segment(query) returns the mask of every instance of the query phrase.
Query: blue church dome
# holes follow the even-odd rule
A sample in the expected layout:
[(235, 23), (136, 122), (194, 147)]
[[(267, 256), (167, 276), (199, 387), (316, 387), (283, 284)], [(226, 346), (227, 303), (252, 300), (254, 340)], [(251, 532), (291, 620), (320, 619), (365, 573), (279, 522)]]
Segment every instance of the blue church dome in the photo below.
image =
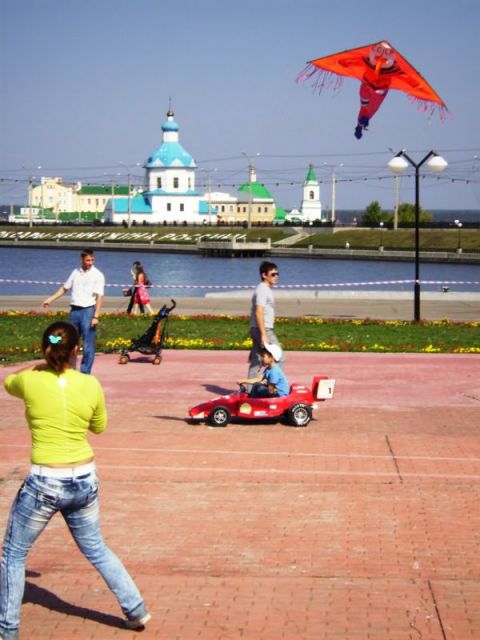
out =
[(149, 157), (145, 165), (146, 168), (165, 167), (177, 166), (182, 167), (194, 167), (196, 166), (192, 156), (187, 152), (183, 148), (178, 142), (164, 142), (156, 152)]
[(167, 120), (162, 126), (162, 131), (166, 132), (167, 131), (178, 131), (179, 127), (177, 123), (173, 120)]
[(173, 112), (170, 108), (167, 114), (167, 121), (162, 125), (163, 137), (163, 142), (157, 151), (150, 156), (145, 164), (145, 168), (170, 167), (187, 167), (192, 168), (196, 166), (192, 156), (184, 149), (178, 141), (178, 134), (179, 126), (175, 121)]

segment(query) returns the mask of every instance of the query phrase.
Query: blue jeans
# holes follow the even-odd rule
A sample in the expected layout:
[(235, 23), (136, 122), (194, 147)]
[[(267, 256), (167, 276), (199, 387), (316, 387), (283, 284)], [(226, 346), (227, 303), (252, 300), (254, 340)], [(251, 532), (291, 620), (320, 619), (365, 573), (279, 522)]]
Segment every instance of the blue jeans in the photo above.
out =
[[(258, 376), (262, 368), (261, 352), (263, 345), (261, 339), (261, 334), (259, 329), (255, 327), (250, 327), (250, 336), (252, 340), (252, 346), (249, 355), (248, 361), (249, 363), (248, 378), (252, 378)], [(268, 342), (272, 344), (280, 345), (273, 328), (267, 328), (266, 330)], [(285, 363), (285, 354), (283, 351), (281, 361), (278, 363), (282, 369)]]
[(100, 531), (97, 474), (93, 471), (78, 478), (59, 479), (30, 474), (23, 483), (12, 505), (4, 541), (0, 572), (0, 637), (6, 640), (17, 640), (20, 621), (20, 610), (25, 584), (25, 565), (28, 552), (53, 516), (60, 510), (79, 549), (103, 577), (107, 585), (115, 595), (124, 614), (130, 619), (141, 617), (146, 613), (144, 602), (135, 584), (121, 562), (105, 544)]
[(253, 384), (248, 397), (257, 398), (268, 398), (279, 397), (278, 392), (270, 392), (268, 387), (269, 386), (261, 382), (257, 382)]
[(91, 373), (95, 355), (95, 351), (96, 329), (91, 326), (92, 319), (95, 314), (95, 306), (84, 308), (72, 307), (69, 316), (69, 322), (76, 327), (83, 341), (83, 355), (81, 363), (80, 371), (87, 374)]

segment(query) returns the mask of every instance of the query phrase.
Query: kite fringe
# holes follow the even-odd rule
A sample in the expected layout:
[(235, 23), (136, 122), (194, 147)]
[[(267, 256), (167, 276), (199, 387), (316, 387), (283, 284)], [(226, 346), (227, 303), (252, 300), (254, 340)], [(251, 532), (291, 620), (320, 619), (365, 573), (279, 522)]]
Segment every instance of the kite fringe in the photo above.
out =
[(410, 103), (416, 106), (418, 110), (422, 112), (427, 114), (429, 120), (434, 116), (437, 112), (442, 123), (446, 121), (448, 117), (452, 117), (450, 113), (445, 105), (440, 105), (434, 102), (421, 99), (414, 96), (407, 96)]
[(310, 63), (298, 74), (296, 81), (298, 83), (302, 83), (307, 82), (313, 78), (311, 85), (314, 93), (321, 93), (325, 89), (333, 89), (334, 92), (338, 92), (342, 88), (344, 79), (343, 77), (326, 70), (321, 69)]

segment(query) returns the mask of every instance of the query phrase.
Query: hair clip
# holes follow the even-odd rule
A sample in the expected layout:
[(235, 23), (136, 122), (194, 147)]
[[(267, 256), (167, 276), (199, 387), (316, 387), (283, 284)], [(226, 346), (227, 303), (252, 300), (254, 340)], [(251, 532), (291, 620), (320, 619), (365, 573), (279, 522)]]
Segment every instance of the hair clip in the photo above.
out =
[(57, 344), (62, 341), (62, 336), (55, 336), (51, 334), (48, 339), (51, 344)]

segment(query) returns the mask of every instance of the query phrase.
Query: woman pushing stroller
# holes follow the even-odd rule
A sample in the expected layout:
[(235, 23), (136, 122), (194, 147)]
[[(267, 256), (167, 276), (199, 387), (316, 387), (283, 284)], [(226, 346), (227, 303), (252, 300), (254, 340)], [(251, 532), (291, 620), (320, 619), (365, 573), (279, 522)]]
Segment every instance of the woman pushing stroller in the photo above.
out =
[(127, 310), (127, 314), (131, 314), (133, 309), (133, 314), (145, 313), (145, 308), (151, 316), (155, 313), (150, 305), (150, 298), (147, 287), (152, 286), (141, 262), (135, 261), (132, 266), (131, 274), (133, 279), (133, 286), (131, 289), (131, 298)]

